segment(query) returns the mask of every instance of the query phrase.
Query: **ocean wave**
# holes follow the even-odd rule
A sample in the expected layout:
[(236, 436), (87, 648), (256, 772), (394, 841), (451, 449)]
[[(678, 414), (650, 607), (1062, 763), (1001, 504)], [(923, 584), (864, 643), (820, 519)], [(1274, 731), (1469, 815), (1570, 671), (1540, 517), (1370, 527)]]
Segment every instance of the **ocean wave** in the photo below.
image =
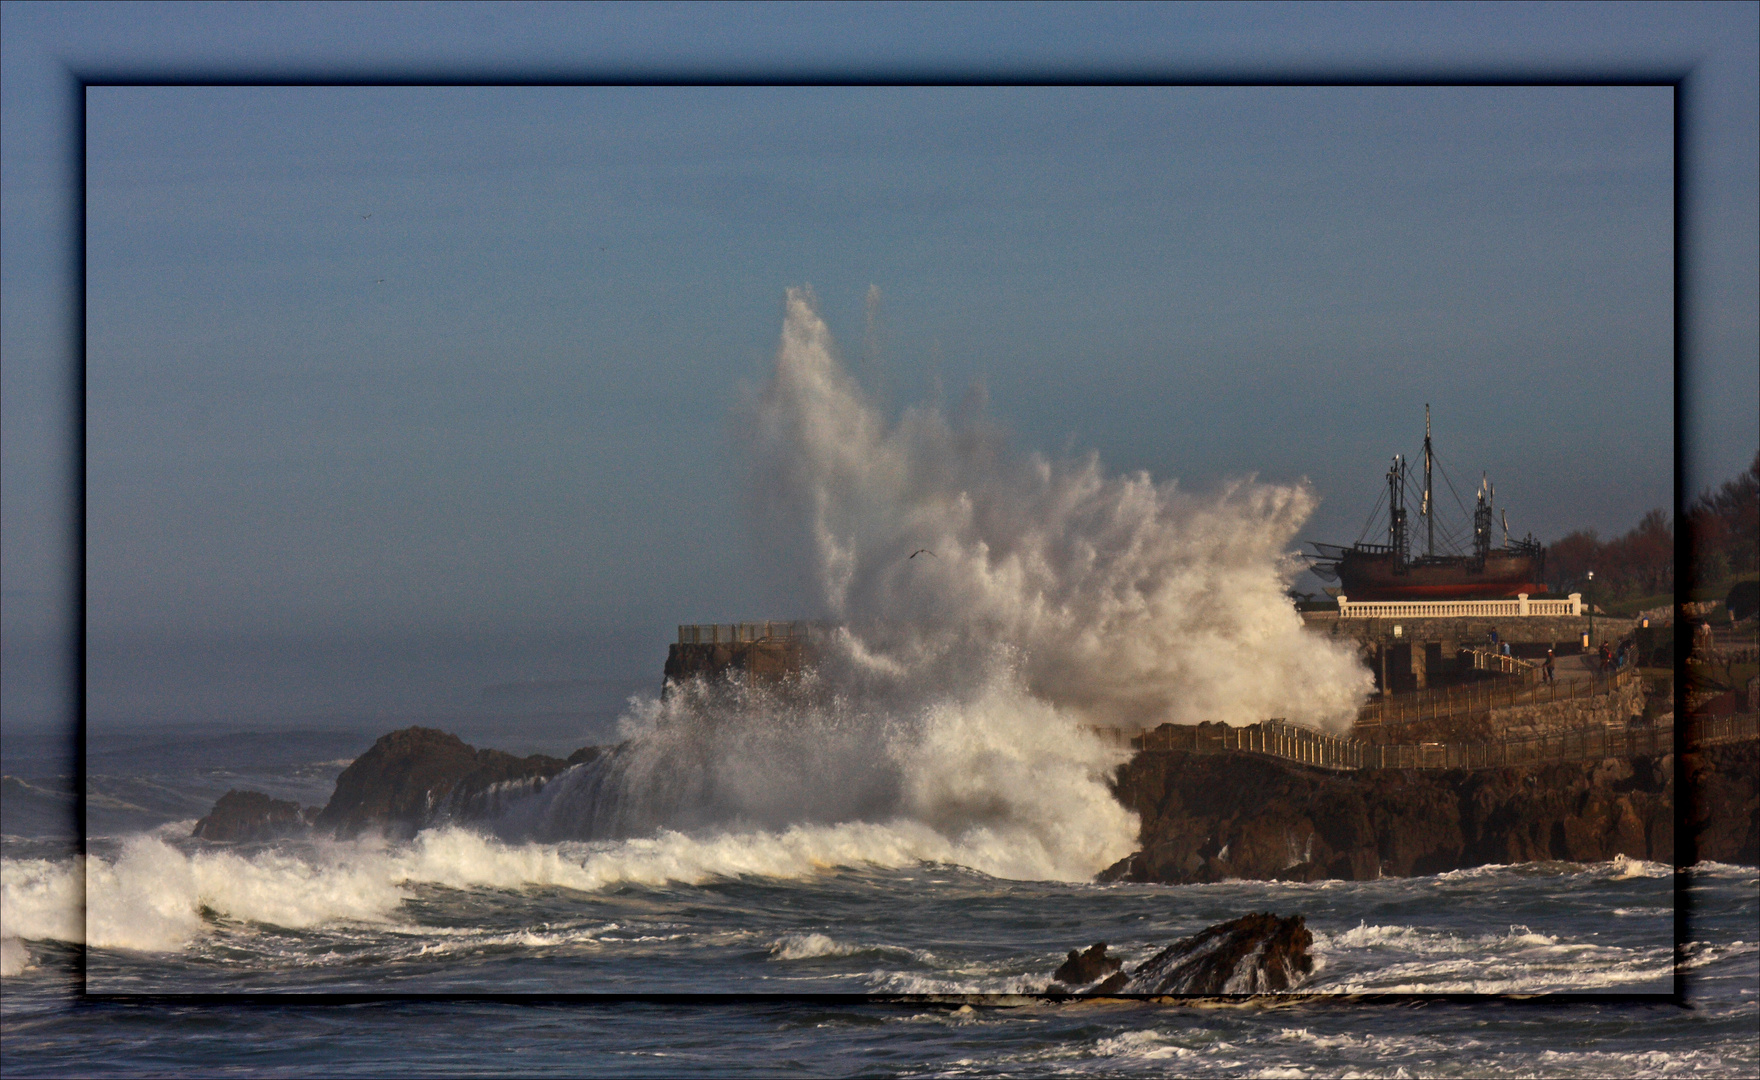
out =
[(1651, 984), (1668, 978), (1673, 969), (1670, 947), (1628, 948), (1568, 940), (1517, 923), (1501, 933), (1452, 934), (1405, 925), (1372, 925), (1365, 922), (1341, 932), (1314, 931), (1313, 953), (1338, 975), (1322, 979), (1316, 971), (1315, 993), (1389, 992), (1476, 993), (1548, 992), (1603, 989)]
[(1628, 880), (1642, 878), (1667, 878), (1673, 876), (1675, 869), (1673, 865), (1632, 858), (1619, 853), (1608, 863), (1595, 865), (1594, 870), (1603, 871), (1614, 880)]
[(893, 957), (927, 964), (934, 960), (933, 954), (926, 951), (882, 944), (865, 944), (841, 940), (816, 932), (796, 934), (786, 934), (772, 943), (769, 950), (770, 959), (780, 961), (793, 961), (823, 958), (839, 958), (875, 955)]
[(1687, 942), (1680, 948), (1680, 963), (1683, 968), (1696, 969), (1741, 956), (1750, 956), (1760, 953), (1760, 942), (1737, 940), (1723, 944), (1700, 941)]
[(454, 826), (423, 832), (407, 845), (373, 839), (242, 850), (180, 846), (157, 833), (130, 838), (113, 858), (89, 856), (85, 864), (89, 917), (82, 928), (79, 864), (74, 860), (5, 860), (0, 870), (4, 882), (7, 936), (79, 942), (88, 935), (93, 947), (156, 951), (177, 950), (202, 934), (212, 918), (290, 929), (349, 923), (388, 924), (416, 885), (516, 890), (543, 885), (593, 892), (620, 885), (696, 884), (746, 876), (797, 880), (848, 867), (898, 868), (927, 862), (1042, 869), (1018, 857), (1031, 842), (979, 829), (954, 842), (918, 821), (795, 827), (778, 832), (716, 833), (698, 836), (667, 832), (655, 837), (590, 843), (506, 843)]
[(0, 977), (14, 977), (30, 969), (33, 965), (33, 958), (28, 948), (21, 939), (11, 936), (0, 937)]
[(84, 904), (84, 889), (77, 865), (72, 859), (8, 859), (0, 860), (0, 923), (8, 940), (57, 940), (77, 942), (84, 938), (81, 924)]
[(990, 998), (1035, 997), (1043, 994), (1051, 982), (1048, 976), (1013, 973), (952, 972), (939, 974), (877, 970), (866, 973), (864, 980), (875, 993), (957, 998), (980, 996)]

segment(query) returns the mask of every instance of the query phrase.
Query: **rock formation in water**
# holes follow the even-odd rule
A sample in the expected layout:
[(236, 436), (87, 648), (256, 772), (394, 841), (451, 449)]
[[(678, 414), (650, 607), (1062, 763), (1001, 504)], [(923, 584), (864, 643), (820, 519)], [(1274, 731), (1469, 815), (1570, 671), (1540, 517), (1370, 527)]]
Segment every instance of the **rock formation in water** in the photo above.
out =
[(1257, 755), (1160, 751), (1140, 753), (1118, 771), (1115, 790), (1123, 803), (1140, 814), (1142, 850), (1104, 871), (1100, 880), (1181, 883), (1230, 879), (1355, 880), (1427, 874), (1481, 865), (1545, 860), (1604, 861), (1618, 855), (1664, 862), (1674, 860), (1673, 760), (1667, 757), (1475, 770), (1371, 770), (1333, 774)]
[(1280, 993), (1295, 989), (1312, 973), (1313, 962), (1307, 951), (1313, 940), (1301, 915), (1282, 918), (1269, 913), (1255, 913), (1210, 927), (1193, 936), (1178, 941), (1130, 972), (1123, 971), (1120, 961), (1106, 955), (1106, 943), (1099, 943), (1080, 953), (1071, 949), (1068, 960), (1058, 969), (1047, 992), (1054, 995), (1076, 993), (1086, 996), (1129, 995), (1223, 995)]
[(317, 810), (312, 808), (301, 809), (295, 802), (273, 799), (263, 792), (233, 789), (223, 795), (208, 814), (197, 822), (192, 832), (193, 837), (219, 842), (253, 842), (270, 840), (306, 831)]
[(521, 758), (499, 750), (474, 748), (455, 736), (432, 728), (412, 727), (387, 734), (341, 773), (331, 798), (313, 824), (344, 839), (373, 829), (391, 836), (408, 838), (421, 828), (445, 820), (469, 820), (490, 814), (500, 798), (537, 792), (547, 780), (571, 766), (592, 760), (600, 751), (595, 747), (583, 747), (565, 760), (540, 754)]
[(1070, 950), (1067, 960), (1055, 971), (1053, 978), (1058, 985), (1075, 988), (1091, 986), (1119, 971), (1122, 966), (1122, 961), (1106, 954), (1107, 944), (1101, 941), (1085, 951)]
[(1312, 961), (1307, 952), (1313, 938), (1300, 914), (1283, 919), (1269, 913), (1256, 913), (1213, 926), (1160, 952), (1133, 972), (1121, 992), (1135, 994), (1252, 994), (1285, 992), (1295, 988), (1312, 972)]

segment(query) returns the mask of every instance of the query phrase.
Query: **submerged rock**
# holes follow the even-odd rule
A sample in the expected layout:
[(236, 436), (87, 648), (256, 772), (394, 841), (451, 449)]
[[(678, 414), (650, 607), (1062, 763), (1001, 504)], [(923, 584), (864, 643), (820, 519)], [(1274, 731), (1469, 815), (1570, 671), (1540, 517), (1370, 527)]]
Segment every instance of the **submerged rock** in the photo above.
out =
[(221, 796), (209, 813), (197, 822), (192, 832), (193, 837), (219, 842), (251, 842), (269, 840), (306, 831), (317, 812), (315, 808), (301, 809), (295, 802), (273, 799), (263, 792), (233, 789)]
[(333, 796), (315, 819), (316, 826), (345, 839), (373, 829), (403, 838), (442, 820), (470, 820), (490, 815), (504, 796), (535, 793), (554, 775), (597, 756), (597, 747), (582, 748), (565, 760), (542, 754), (522, 758), (499, 750), (474, 748), (448, 732), (412, 726), (386, 735), (339, 775)]
[(1079, 994), (1084, 996), (1133, 995), (1226, 995), (1279, 993), (1296, 989), (1312, 972), (1313, 962), (1307, 951), (1313, 940), (1301, 914), (1284, 918), (1268, 913), (1256, 913), (1210, 927), (1163, 950), (1131, 972), (1123, 971), (1120, 960), (1106, 955), (1106, 943), (1099, 943), (1080, 953), (1073, 949), (1046, 991), (1050, 995)]

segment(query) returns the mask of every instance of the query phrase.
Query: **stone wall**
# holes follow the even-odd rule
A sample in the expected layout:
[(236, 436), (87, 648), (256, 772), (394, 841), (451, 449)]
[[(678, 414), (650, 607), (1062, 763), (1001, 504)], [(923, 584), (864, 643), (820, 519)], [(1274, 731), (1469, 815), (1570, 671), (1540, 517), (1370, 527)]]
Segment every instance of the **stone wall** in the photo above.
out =
[(1590, 697), (1496, 708), (1491, 711), (1491, 722), (1504, 738), (1518, 738), (1563, 730), (1578, 730), (1608, 726), (1624, 727), (1643, 716), (1647, 697), (1643, 681), (1634, 681), (1607, 693)]
[[(1642, 721), (1652, 688), (1643, 680), (1635, 680), (1617, 689), (1592, 696), (1509, 706), (1495, 706), (1483, 711), (1464, 711), (1456, 714), (1358, 729), (1352, 735), (1370, 742), (1394, 744), (1434, 742), (1453, 743), (1482, 743), (1508, 741), (1559, 732), (1613, 727), (1622, 728)], [(1672, 711), (1651, 718), (1656, 724), (1672, 723)]]
[(751, 684), (780, 682), (799, 675), (803, 668), (814, 661), (813, 648), (797, 639), (761, 639), (756, 641), (709, 643), (675, 643), (670, 646), (664, 669), (664, 686), (698, 677), (714, 680), (729, 676)]
[(1518, 657), (1541, 659), (1550, 647), (1560, 656), (1581, 653), (1584, 633), (1590, 634), (1592, 649), (1606, 640), (1617, 640), (1631, 629), (1630, 620), (1582, 616), (1406, 618), (1342, 618), (1335, 612), (1303, 612), (1305, 626), (1309, 631), (1356, 644), (1364, 663), (1376, 676), (1378, 688), (1398, 692), (1415, 690), (1471, 677), (1459, 658), (1461, 650), (1486, 646), (1494, 629)]

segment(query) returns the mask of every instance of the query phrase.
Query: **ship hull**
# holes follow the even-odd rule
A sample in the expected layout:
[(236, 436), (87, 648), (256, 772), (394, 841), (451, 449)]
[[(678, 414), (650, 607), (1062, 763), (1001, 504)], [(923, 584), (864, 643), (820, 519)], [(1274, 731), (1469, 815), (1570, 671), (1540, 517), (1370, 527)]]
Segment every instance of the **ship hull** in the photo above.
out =
[(1398, 568), (1392, 556), (1347, 551), (1336, 565), (1340, 592), (1352, 601), (1482, 599), (1510, 598), (1522, 593), (1533, 595), (1545, 592), (1539, 560), (1529, 555), (1490, 553), (1480, 567), (1474, 560), (1421, 561)]

